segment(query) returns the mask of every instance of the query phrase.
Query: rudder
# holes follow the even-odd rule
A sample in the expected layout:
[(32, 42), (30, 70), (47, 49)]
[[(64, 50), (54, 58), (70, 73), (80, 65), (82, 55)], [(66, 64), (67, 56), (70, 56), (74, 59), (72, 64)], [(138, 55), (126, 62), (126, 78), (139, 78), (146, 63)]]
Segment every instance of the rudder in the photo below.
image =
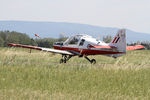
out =
[[(125, 29), (122, 29), (118, 30), (118, 31), (116, 35), (109, 45), (112, 46), (116, 47), (119, 52), (127, 53), (126, 52), (126, 30)], [(118, 56), (119, 56), (119, 55), (118, 54)]]

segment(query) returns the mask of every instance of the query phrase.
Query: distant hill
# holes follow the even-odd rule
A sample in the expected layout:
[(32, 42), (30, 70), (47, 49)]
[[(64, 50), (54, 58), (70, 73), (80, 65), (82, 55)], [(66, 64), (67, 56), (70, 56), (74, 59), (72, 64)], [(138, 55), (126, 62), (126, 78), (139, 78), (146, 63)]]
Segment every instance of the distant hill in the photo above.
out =
[[(60, 34), (63, 33), (66, 35), (64, 36), (68, 36), (76, 34), (86, 34), (90, 35), (94, 37), (100, 37), (102, 41), (102, 38), (103, 36), (110, 35), (114, 36), (116, 33), (118, 29), (119, 28), (104, 27), (96, 26), (85, 24), (72, 23), (60, 22), (41, 22), (23, 21), (0, 21), (0, 31), (2, 31), (7, 30), (20, 32), (28, 34), (30, 37), (34, 37), (34, 35), (35, 33), (40, 35), (42, 38), (49, 37), (55, 38), (59, 38)], [(150, 34), (144, 33), (135, 32), (127, 29), (127, 41), (128, 43), (132, 42), (141, 41), (150, 41)]]

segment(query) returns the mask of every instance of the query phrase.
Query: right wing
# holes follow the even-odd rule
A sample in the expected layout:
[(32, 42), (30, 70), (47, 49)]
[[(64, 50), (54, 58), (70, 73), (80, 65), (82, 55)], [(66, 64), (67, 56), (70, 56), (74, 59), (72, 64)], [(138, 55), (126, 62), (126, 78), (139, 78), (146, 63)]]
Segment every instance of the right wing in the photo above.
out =
[(12, 46), (19, 47), (26, 48), (39, 50), (48, 52), (60, 54), (69, 55), (75, 55), (75, 54), (68, 51), (63, 50), (59, 50), (47, 48), (40, 47), (27, 45), (18, 44), (10, 43), (7, 45)]

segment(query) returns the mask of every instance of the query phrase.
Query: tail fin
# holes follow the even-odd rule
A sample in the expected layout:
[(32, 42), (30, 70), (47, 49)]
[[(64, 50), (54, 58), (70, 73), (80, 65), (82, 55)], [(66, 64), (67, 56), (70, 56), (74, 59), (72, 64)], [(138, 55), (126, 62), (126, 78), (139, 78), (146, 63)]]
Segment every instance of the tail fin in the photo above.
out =
[(126, 53), (126, 30), (125, 29), (122, 29), (118, 30), (118, 31), (116, 35), (109, 45), (112, 46), (116, 47), (119, 52), (123, 52)]

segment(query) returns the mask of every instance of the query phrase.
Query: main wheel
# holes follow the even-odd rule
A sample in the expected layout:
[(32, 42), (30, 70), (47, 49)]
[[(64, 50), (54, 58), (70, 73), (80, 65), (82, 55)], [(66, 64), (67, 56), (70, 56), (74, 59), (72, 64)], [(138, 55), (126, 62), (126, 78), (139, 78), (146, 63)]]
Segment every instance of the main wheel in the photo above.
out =
[(91, 62), (91, 64), (96, 64), (96, 60), (94, 59), (92, 59)]
[(66, 59), (65, 58), (63, 62), (66, 63)]
[(60, 59), (60, 63), (64, 63), (64, 60), (62, 59)]

